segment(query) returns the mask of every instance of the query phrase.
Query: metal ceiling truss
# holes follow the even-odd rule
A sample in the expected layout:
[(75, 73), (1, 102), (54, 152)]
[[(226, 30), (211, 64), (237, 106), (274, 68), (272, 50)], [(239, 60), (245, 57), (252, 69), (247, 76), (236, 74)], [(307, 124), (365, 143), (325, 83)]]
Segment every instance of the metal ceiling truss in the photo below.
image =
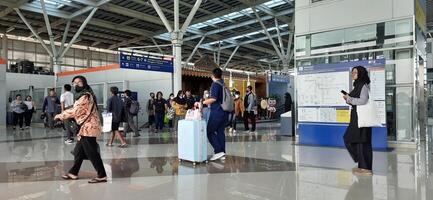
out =
[[(183, 13), (174, 11), (180, 7), (173, 10), (165, 8), (160, 8), (161, 12), (157, 14), (166, 13), (177, 16), (173, 17), (179, 21), (180, 17), (187, 22), (192, 25), (205, 22), (211, 19), (219, 18), (231, 23), (233, 25), (225, 25), (221, 27), (219, 25), (206, 23), (207, 27), (215, 29), (208, 32), (190, 28), (188, 26), (176, 27), (186, 35), (184, 39), (184, 45), (191, 47), (193, 54), (190, 54), (190, 61), (199, 50), (204, 48), (209, 55), (218, 48), (208, 46), (209, 40), (229, 42), (231, 45), (223, 45), (220, 52), (228, 56), (228, 61), (236, 59), (235, 58), (256, 60), (260, 59), (256, 57), (245, 56), (240, 52), (249, 51), (244, 48), (255, 50), (267, 55), (278, 55), (290, 58), (293, 53), (290, 48), (293, 40), (293, 17), (286, 17), (294, 14), (293, 1), (289, 0), (283, 0), (292, 7), (278, 12), (269, 7), (260, 5), (270, 0), (258, 0), (254, 1), (238, 0), (242, 3), (236, 6), (232, 6), (222, 0), (209, 0), (210, 3), (221, 6), (225, 9), (221, 11), (212, 11), (211, 7), (207, 6), (196, 8), (201, 17), (195, 19), (191, 16), (186, 15)], [(148, 40), (156, 45), (155, 37), (167, 31), (167, 23), (172, 28), (175, 24), (165, 22), (156, 16), (134, 10), (144, 8), (140, 6), (152, 8), (151, 4), (143, 0), (131, 0), (135, 5), (128, 8), (111, 3), (110, 0), (101, 0), (97, 2), (89, 0), (72, 0), (72, 2), (61, 2), (66, 6), (73, 8), (64, 10), (74, 11), (73, 13), (57, 9), (51, 5), (44, 8), (43, 4), (44, 0), (39, 0), (26, 4), (27, 0), (22, 0), (12, 4), (10, 0), (0, 1), (0, 5), (8, 6), (8, 8), (0, 12), (0, 16), (5, 16), (11, 13), (12, 8), (43, 14), (43, 19), (47, 25), (46, 29), (43, 27), (33, 30), (37, 35), (47, 31), (50, 41), (61, 37), (52, 34), (59, 32), (54, 30), (49, 30), (51, 27), (55, 29), (69, 20), (83, 24), (87, 24), (109, 31), (106, 33), (113, 33), (117, 32), (130, 34), (132, 38), (122, 41), (105, 41), (97, 38), (96, 32), (86, 31), (83, 32), (85, 26), (79, 28), (77, 33), (81, 32), (86, 35), (93, 35), (96, 37), (86, 36), (81, 38), (85, 40), (92, 40), (91, 45), (110, 44), (110, 48), (115, 48), (132, 44), (137, 44), (144, 40)], [(253, 32), (258, 29), (249, 26), (272, 19), (276, 21), (277, 34), (260, 37), (260, 34), (247, 36), (242, 38), (250, 40), (228, 39), (218, 33), (227, 32), (232, 32), (231, 36), (242, 35), (232, 31), (237, 28), (246, 27)], [(253, 19), (238, 21), (223, 16), (231, 13), (238, 12), (250, 7), (254, 7), (264, 15), (256, 19), (257, 10), (255, 15), (243, 11), (241, 14)], [(116, 23), (101, 19), (105, 11), (121, 15), (124, 19), (120, 23)], [(130, 25), (139, 23), (145, 25), (148, 23), (150, 27), (166, 27), (166, 31), (162, 29), (159, 31), (147, 31), (139, 28), (135, 28)], [(277, 38), (279, 47), (277, 52), (269, 49), (271, 43), (268, 42), (258, 45), (267, 38)], [(76, 33), (68, 44), (68, 46), (56, 54), (63, 55), (80, 35)], [(92, 11), (90, 16), (94, 15), (97, 9), (102, 10), (97, 12), (99, 16), (90, 20), (82, 15)], [(279, 28), (279, 21), (285, 24), (290, 23), (288, 31)], [(179, 5), (190, 8), (195, 8), (195, 6), (188, 3), (179, 1)], [(63, 35), (62, 41), (71, 35), (65, 31)], [(285, 41), (281, 37), (289, 34), (289, 39)], [(281, 46), (285, 42), (289, 44), (288, 48)], [(228, 50), (234, 47), (238, 53)], [(70, 22), (69, 23), (71, 31), (75, 31)], [(207, 36), (205, 44), (203, 36)], [(51, 51), (55, 51), (51, 44)], [(23, 17), (28, 13), (22, 13)], [(13, 25), (9, 29), (14, 30)], [(197, 42), (200, 45), (196, 48)], [(53, 17), (61, 19), (51, 19)], [(163, 52), (160, 47), (159, 52)], [(259, 55), (257, 51), (254, 55)], [(82, 5), (76, 4), (76, 1)], [(38, 7), (36, 3), (40, 4)]]

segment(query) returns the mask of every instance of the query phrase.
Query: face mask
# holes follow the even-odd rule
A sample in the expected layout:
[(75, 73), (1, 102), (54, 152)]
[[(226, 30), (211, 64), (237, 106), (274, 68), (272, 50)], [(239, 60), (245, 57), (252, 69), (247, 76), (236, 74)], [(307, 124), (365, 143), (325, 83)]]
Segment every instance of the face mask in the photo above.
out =
[(207, 98), (209, 97), (209, 94), (205, 94), (204, 97)]
[(173, 95), (172, 97), (171, 95), (170, 99), (174, 99)]
[(75, 91), (78, 93), (80, 93), (84, 88), (85, 87), (75, 86)]
[(235, 95), (235, 98), (239, 98), (239, 95)]

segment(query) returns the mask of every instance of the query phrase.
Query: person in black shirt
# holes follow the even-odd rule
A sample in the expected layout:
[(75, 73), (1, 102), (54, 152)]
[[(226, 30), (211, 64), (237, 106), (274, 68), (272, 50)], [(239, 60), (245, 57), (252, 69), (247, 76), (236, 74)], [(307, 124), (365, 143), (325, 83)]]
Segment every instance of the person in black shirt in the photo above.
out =
[(124, 132), (125, 136), (126, 134), (131, 128), (134, 133), (133, 137), (138, 137), (140, 136), (138, 128), (134, 123), (134, 115), (133, 115), (129, 112), (132, 104), (131, 94), (132, 95), (130, 90), (127, 90), (124, 92), (126, 96), (124, 104), (125, 115), (126, 121), (124, 124)]
[(192, 92), (188, 90), (185, 92), (186, 96), (187, 110), (191, 109), (193, 108), (196, 101), (195, 100), (195, 99), (191, 93)]
[(120, 140), (121, 144), (119, 147), (124, 148), (127, 146), (125, 139), (120, 133), (119, 131), (119, 127), (122, 120), (123, 111), (124, 111), (122, 100), (118, 97), (118, 88), (116, 87), (112, 87), (110, 88), (111, 96), (107, 102), (107, 111), (112, 113), (112, 131), (109, 142), (108, 141), (107, 146), (112, 146), (114, 140), (116, 136)]
[(160, 92), (157, 92), (156, 98), (154, 101), (154, 107), (156, 123), (156, 128), (155, 132), (157, 133), (158, 131), (163, 129), (164, 123), (164, 118), (165, 114), (168, 109), (166, 100), (163, 97), (163, 93), (159, 91)]

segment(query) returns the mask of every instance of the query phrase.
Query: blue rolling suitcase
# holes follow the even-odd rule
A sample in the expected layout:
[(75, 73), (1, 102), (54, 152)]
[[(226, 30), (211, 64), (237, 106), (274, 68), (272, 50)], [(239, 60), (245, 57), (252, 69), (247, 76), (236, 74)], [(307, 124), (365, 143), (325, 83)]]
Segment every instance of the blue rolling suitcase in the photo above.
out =
[(180, 120), (178, 126), (178, 155), (179, 161), (183, 160), (192, 162), (195, 167), (196, 163), (207, 162), (207, 141), (206, 122), (203, 120)]

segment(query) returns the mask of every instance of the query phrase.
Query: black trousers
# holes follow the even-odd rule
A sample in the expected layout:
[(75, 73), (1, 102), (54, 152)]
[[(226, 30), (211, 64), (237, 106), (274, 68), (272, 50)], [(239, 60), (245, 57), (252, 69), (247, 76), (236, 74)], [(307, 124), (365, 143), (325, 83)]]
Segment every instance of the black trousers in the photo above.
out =
[(236, 130), (237, 130), (236, 126), (237, 128), (237, 121), (241, 121), (242, 123), (243, 118), (242, 120), (242, 116), (235, 116), (235, 117), (232, 123), (233, 123), (233, 129)]
[(358, 168), (370, 170), (372, 170), (373, 158), (373, 154), (371, 140), (369, 142), (363, 143), (351, 143), (345, 142), (345, 145), (347, 149), (353, 160), (357, 163), (358, 163)]
[(74, 157), (74, 163), (73, 167), (69, 170), (69, 173), (78, 176), (82, 163), (84, 159), (89, 159), (96, 170), (97, 172), (97, 176), (98, 178), (102, 178), (106, 177), (106, 172), (99, 151), (99, 146), (96, 140), (96, 137), (81, 137), (80, 141), (78, 141), (75, 147), (74, 152), (75, 156)]
[(17, 126), (18, 123), (21, 129), (23, 126), (24, 117), (25, 113), (19, 113), (13, 112), (13, 125), (16, 126)]
[(25, 124), (26, 126), (30, 126), (33, 114), (33, 110), (29, 110), (25, 112)]
[(249, 111), (251, 112), (245, 111), (244, 112), (244, 121), (245, 131), (251, 130), (249, 128), (249, 124), (248, 119), (250, 119), (252, 126), (251, 131), (253, 131), (253, 133), (256, 129), (256, 117), (254, 111)]
[(64, 129), (66, 133), (66, 138), (69, 140), (73, 140), (75, 135), (74, 134), (74, 133), (70, 128), (69, 124), (71, 123), (71, 119), (68, 119), (63, 121)]

